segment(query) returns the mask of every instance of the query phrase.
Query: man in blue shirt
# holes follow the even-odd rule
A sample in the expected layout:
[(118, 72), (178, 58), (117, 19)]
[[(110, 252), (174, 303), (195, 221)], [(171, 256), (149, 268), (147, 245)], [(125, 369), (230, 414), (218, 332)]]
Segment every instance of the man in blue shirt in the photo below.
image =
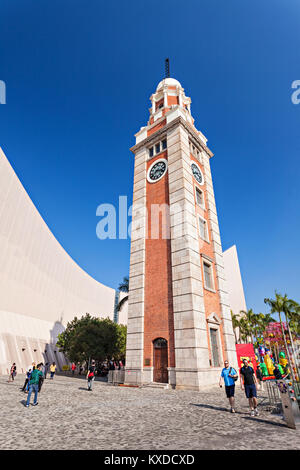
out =
[(225, 387), (226, 394), (230, 404), (232, 413), (235, 413), (234, 403), (235, 381), (238, 377), (236, 370), (232, 367), (229, 367), (229, 361), (225, 360), (223, 369), (220, 377), (219, 386), (222, 387), (222, 378), (224, 379)]

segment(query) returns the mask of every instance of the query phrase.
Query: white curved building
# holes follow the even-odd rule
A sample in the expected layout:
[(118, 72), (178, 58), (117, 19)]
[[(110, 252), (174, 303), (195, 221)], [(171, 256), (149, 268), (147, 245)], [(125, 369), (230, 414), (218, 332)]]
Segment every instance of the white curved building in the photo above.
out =
[(115, 301), (116, 291), (100, 283), (91, 277), (77, 265), (65, 251), (53, 235), (32, 202), (0, 147), (0, 374), (6, 374), (14, 361), (17, 365), (17, 371), (22, 372), (34, 361), (56, 362), (60, 369), (65, 361), (62, 355), (55, 346), (57, 336), (75, 316), (80, 317), (87, 312), (94, 316), (114, 318)]

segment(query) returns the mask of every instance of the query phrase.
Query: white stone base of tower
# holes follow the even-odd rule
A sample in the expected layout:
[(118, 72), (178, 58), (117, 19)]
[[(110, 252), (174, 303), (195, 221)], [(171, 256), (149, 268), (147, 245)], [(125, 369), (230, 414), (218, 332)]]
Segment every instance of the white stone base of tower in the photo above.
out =
[[(194, 369), (183, 369), (169, 368), (169, 378), (168, 383), (170, 387), (179, 390), (192, 390), (199, 391), (205, 387), (218, 384), (222, 368)], [(142, 386), (153, 382), (153, 368), (141, 370), (132, 368), (128, 369), (125, 366), (125, 380), (124, 384), (130, 386)]]
[(124, 380), (125, 385), (132, 385), (139, 386), (143, 385), (144, 381), (143, 376), (143, 371), (140, 369), (132, 369), (134, 368), (127, 369), (125, 366), (125, 382)]
[(212, 385), (216, 385), (219, 381), (222, 368), (208, 368), (206, 369), (198, 369), (182, 370), (176, 369), (176, 389), (185, 390), (194, 390), (199, 391), (204, 387)]

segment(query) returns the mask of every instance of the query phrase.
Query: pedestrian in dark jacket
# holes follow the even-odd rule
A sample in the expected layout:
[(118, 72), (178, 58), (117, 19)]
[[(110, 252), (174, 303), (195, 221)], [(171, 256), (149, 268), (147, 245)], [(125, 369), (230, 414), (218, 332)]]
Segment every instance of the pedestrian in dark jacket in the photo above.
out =
[(48, 361), (45, 365), (44, 372), (44, 378), (46, 379), (47, 378), (47, 374), (49, 370), (49, 364)]
[(43, 374), (39, 376), (38, 391), (40, 394), (41, 390), (44, 380), (44, 367), (42, 363), (40, 363), (40, 365), (39, 363), (37, 367), (42, 373)]
[(23, 392), (27, 392), (29, 388), (29, 383), (32, 371), (32, 370), (31, 366), (26, 372), (26, 377), (22, 390)]

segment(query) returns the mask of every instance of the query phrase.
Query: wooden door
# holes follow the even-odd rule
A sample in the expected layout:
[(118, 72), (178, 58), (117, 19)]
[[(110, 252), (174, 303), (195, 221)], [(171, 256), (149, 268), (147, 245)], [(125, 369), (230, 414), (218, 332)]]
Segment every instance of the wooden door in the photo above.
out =
[(161, 337), (153, 342), (154, 348), (154, 376), (153, 378), (154, 382), (163, 383), (168, 383), (168, 354), (167, 341)]

